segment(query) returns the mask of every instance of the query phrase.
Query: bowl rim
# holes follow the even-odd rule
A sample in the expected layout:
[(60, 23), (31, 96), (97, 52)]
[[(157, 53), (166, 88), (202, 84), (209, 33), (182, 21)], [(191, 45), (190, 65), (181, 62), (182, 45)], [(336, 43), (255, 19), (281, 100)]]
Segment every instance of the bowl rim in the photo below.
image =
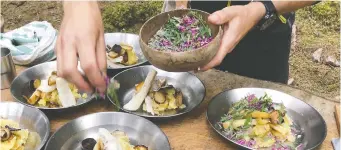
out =
[(35, 106), (22, 101), (17, 98), (13, 93), (14, 89), (15, 90), (12, 85), (14, 82), (14, 81), (18, 80), (20, 76), (24, 74), (24, 73), (29, 71), (30, 69), (37, 68), (41, 66), (56, 63), (57, 65), (57, 62), (55, 61), (51, 61), (47, 62), (41, 63), (37, 65), (35, 65), (24, 70), (14, 78), (11, 84), (10, 91), (12, 97), (18, 102), (27, 106), (36, 108), (42, 110), (50, 111), (57, 110), (66, 110), (79, 107), (91, 102), (92, 101), (95, 99), (95, 95), (93, 94), (89, 96), (88, 94), (89, 100), (79, 104), (73, 106), (65, 107), (48, 108)]
[(51, 141), (52, 139), (55, 135), (57, 133), (68, 125), (73, 124), (71, 123), (77, 122), (77, 121), (85, 118), (91, 116), (103, 114), (110, 114), (114, 115), (117, 114), (121, 114), (130, 116), (139, 118), (147, 122), (152, 124), (155, 128), (159, 130), (166, 139), (168, 144), (168, 147), (171, 148), (171, 146), (168, 137), (162, 129), (157, 125), (151, 121), (143, 117), (136, 115), (128, 113), (121, 112), (107, 111), (105, 112), (97, 112), (88, 114), (81, 116), (69, 121), (62, 126), (57, 129), (51, 136), (46, 143), (44, 150), (48, 150), (47, 147)]
[(305, 104), (311, 108), (312, 108), (313, 111), (318, 114), (319, 117), (323, 120), (322, 124), (324, 125), (324, 134), (322, 139), (319, 143), (308, 149), (310, 150), (314, 149), (321, 145), (325, 139), (327, 135), (327, 125), (324, 118), (323, 117), (314, 107), (304, 101), (289, 94), (276, 90), (267, 88), (253, 87), (243, 87), (241, 88), (233, 88), (235, 89), (224, 90), (213, 97), (212, 98), (208, 104), (206, 112), (206, 119), (207, 121), (214, 130), (217, 133), (226, 140), (227, 140), (230, 142), (234, 143), (234, 144), (247, 149), (251, 149), (249, 147), (242, 145), (241, 145), (234, 141), (230, 139), (225, 136), (217, 129), (216, 129), (214, 125), (216, 123), (212, 123), (209, 119), (208, 112), (210, 107), (215, 99), (222, 94), (230, 92), (235, 90), (248, 89), (253, 89), (266, 90), (276, 92), (287, 95), (296, 99), (303, 102)]
[(1, 101), (0, 104), (6, 104), (4, 105), (13, 104), (25, 107), (29, 109), (35, 110), (36, 111), (40, 114), (41, 114), (43, 118), (46, 122), (47, 128), (47, 133), (46, 131), (45, 135), (41, 141), (38, 147), (36, 148), (41, 149), (42, 149), (48, 140), (50, 135), (51, 129), (50, 121), (49, 120), (45, 113), (43, 113), (40, 109), (30, 106), (24, 105), (21, 103), (16, 102), (12, 101)]
[[(139, 63), (137, 63), (133, 65), (125, 66), (114, 68), (108, 66), (108, 63), (107, 65), (107, 69), (114, 70), (124, 69), (133, 67), (141, 65), (147, 62), (148, 61), (144, 55), (142, 51), (142, 49), (140, 45), (139, 46), (139, 47), (142, 53), (143, 58), (144, 56), (144, 61), (143, 61)], [(104, 41), (105, 39), (105, 35), (113, 35), (117, 34), (117, 35), (121, 34), (125, 35), (123, 34), (134, 36), (136, 36), (139, 41), (140, 36), (137, 34), (130, 33), (116, 32), (107, 32), (109, 33), (104, 33)], [(107, 60), (108, 62), (108, 58), (106, 58)], [(137, 42), (139, 42), (138, 40)], [(139, 59), (141, 59), (140, 57)], [(107, 55), (107, 52), (106, 53)]]
[(142, 33), (142, 31), (147, 23), (151, 22), (150, 21), (158, 16), (165, 14), (167, 14), (171, 12), (180, 11), (185, 11), (183, 10), (190, 11), (197, 11), (211, 15), (208, 12), (197, 9), (190, 9), (186, 8), (188, 9), (177, 9), (165, 12), (160, 13), (150, 18), (142, 25), (140, 29), (139, 34), (140, 43), (141, 43), (145, 46), (152, 50), (154, 52), (158, 52), (168, 54), (181, 54), (181, 55), (185, 54), (189, 54), (199, 50), (201, 50), (208, 47), (208, 46), (212, 45), (212, 42), (219, 39), (222, 33), (222, 30), (221, 25), (215, 25), (218, 26), (218, 32), (216, 36), (207, 44), (203, 46), (196, 49), (192, 49), (192, 50), (176, 52), (168, 51), (159, 51), (154, 49), (149, 46), (148, 45), (141, 37)]
[[(156, 116), (150, 115), (138, 114), (134, 111), (131, 111), (127, 110), (120, 106), (117, 106), (115, 103), (108, 94), (108, 92), (106, 95), (111, 103), (124, 112), (139, 116), (147, 118), (158, 118), (160, 119), (171, 118), (187, 114), (189, 113), (201, 105), (204, 100), (206, 96), (206, 88), (204, 83), (195, 75), (189, 72), (172, 72), (175, 73), (187, 73), (192, 76), (198, 79), (202, 85), (204, 90), (205, 91), (203, 96), (198, 104), (191, 109), (188, 110), (183, 112), (170, 115), (162, 116), (164, 115), (159, 116), (155, 115)], [(159, 70), (162, 70), (152, 65), (143, 65), (145, 66), (140, 66), (127, 69), (117, 74), (113, 77), (110, 80), (110, 81), (116, 79), (114, 78), (121, 74), (128, 71), (138, 68), (148, 68), (150, 67), (155, 68)]]

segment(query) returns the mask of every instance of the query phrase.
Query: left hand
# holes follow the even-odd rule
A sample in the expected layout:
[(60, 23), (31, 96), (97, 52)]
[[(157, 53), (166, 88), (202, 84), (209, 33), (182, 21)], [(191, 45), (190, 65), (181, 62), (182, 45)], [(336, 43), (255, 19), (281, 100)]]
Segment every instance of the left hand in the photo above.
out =
[(263, 4), (259, 2), (251, 2), (250, 4), (242, 6), (231, 6), (215, 12), (208, 17), (208, 21), (209, 21), (213, 24), (219, 25), (223, 25), (223, 36), (221, 40), (221, 44), (218, 51), (213, 59), (209, 63), (204, 66), (199, 68), (200, 71), (205, 71), (219, 65), (223, 60), (228, 53), (230, 53), (243, 37), (254, 27), (265, 14), (265, 8)]

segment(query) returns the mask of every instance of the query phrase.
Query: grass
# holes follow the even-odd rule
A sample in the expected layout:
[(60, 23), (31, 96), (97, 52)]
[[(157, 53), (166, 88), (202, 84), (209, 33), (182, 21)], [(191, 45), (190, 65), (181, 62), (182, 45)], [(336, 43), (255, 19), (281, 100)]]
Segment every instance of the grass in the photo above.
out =
[(323, 56), (331, 55), (340, 60), (340, 13), (340, 3), (330, 1), (326, 2), (323, 2), (314, 6), (305, 8), (296, 12), (297, 37), (297, 47), (291, 51), (290, 58), (290, 77), (295, 79), (293, 86), (313, 92), (320, 96), (335, 99), (340, 95), (340, 68), (328, 66), (320, 63), (316, 63), (312, 61), (312, 53), (319, 48), (322, 48), (324, 52)]

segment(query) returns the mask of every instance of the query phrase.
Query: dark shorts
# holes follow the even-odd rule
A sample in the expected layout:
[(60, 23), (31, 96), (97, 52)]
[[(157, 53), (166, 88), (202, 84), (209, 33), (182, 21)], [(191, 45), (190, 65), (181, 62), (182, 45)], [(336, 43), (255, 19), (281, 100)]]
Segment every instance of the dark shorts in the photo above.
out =
[[(240, 75), (263, 80), (285, 83), (287, 83), (289, 71), (289, 65), (288, 63), (290, 50), (291, 40), (291, 33), (292, 25), (294, 21), (294, 13), (293, 13), (283, 15), (287, 18), (288, 24), (283, 24), (278, 20), (264, 31), (255, 30), (251, 30), (239, 43), (232, 52), (228, 54), (220, 65), (216, 69), (233, 73)], [(198, 9), (212, 13), (217, 10), (224, 9), (222, 8), (226, 7), (227, 2), (219, 1), (191, 1), (191, 8)], [(242, 3), (247, 3), (245, 2), (239, 2)]]

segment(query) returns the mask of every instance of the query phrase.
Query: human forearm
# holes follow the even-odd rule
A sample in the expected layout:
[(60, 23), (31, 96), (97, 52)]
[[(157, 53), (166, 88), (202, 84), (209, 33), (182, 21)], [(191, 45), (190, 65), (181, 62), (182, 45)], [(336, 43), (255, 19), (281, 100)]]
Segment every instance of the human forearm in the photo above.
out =
[[(317, 1), (272, 1), (276, 9), (277, 13), (278, 14), (280, 15), (286, 13), (297, 10), (304, 7), (313, 5)], [(255, 20), (260, 20), (265, 14), (265, 8), (263, 4), (260, 3), (262, 2), (253, 2), (246, 5), (245, 6), (250, 14), (252, 14), (256, 17)]]
[(184, 0), (180, 1), (176, 1), (176, 8), (187, 8), (188, 6), (188, 0)]
[(273, 3), (276, 8), (276, 10), (278, 14), (282, 14), (298, 10), (299, 9), (304, 7), (313, 5), (313, 4), (317, 2), (315, 1), (273, 1)]
[(64, 1), (63, 4), (64, 14), (68, 14), (71, 10), (77, 7), (84, 8), (82, 9), (89, 8), (94, 8), (98, 9), (98, 5), (96, 1)]

